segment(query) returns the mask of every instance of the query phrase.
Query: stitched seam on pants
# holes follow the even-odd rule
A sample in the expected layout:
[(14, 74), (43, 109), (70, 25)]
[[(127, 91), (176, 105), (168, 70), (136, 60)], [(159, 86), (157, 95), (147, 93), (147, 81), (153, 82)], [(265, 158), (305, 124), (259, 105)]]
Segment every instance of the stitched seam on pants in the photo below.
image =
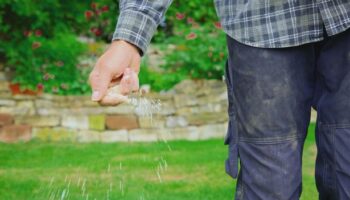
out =
[(335, 126), (334, 128), (330, 128), (330, 130), (329, 130), (331, 135), (332, 141), (332, 154), (334, 155), (332, 155), (334, 159), (333, 163), (334, 165), (332, 171), (334, 175), (335, 192), (337, 197), (339, 197), (338, 183), (338, 179), (336, 171), (337, 160), (335, 146), (336, 145), (335, 142)]
[(251, 143), (258, 144), (273, 144), (286, 142), (290, 141), (294, 141), (300, 139), (302, 139), (302, 136), (298, 135), (294, 135), (290, 136), (280, 137), (260, 138), (247, 138), (239, 137), (239, 142)]
[(332, 124), (320, 123), (320, 127), (321, 126), (328, 128), (340, 128), (338, 129), (346, 128), (350, 128), (350, 124)]
[[(323, 162), (323, 168), (322, 179), (324, 186), (328, 185), (328, 181), (327, 180), (328, 176), (329, 176), (333, 175), (328, 173), (331, 169), (331, 162), (324, 158), (322, 158)], [(331, 129), (325, 124), (319, 123), (319, 129), (323, 131), (319, 134), (324, 134), (324, 136), (322, 137), (320, 137), (320, 146), (323, 146), (325, 141), (324, 142), (326, 135), (331, 134)], [(320, 153), (325, 154), (326, 154), (326, 150), (324, 150)], [(332, 188), (328, 188), (328, 186), (327, 186), (327, 190), (332, 190)], [(321, 156), (324, 157), (324, 155)], [(335, 157), (333, 155), (331, 156)], [(333, 153), (333, 151), (331, 152)]]

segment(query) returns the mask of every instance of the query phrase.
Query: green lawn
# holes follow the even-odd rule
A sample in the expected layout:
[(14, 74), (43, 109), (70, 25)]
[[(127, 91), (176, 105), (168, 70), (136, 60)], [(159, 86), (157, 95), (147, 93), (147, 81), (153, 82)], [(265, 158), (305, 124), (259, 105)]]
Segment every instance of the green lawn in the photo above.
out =
[[(222, 140), (211, 140), (209, 141), (191, 142), (183, 141), (169, 142), (169, 147), (165, 143), (133, 144), (60, 144), (32, 142), (25, 144), (0, 144), (0, 200), (24, 200), (31, 199), (35, 200), (62, 199), (94, 199), (171, 200), (232, 200), (236, 183), (224, 173), (224, 162), (227, 152)], [(310, 129), (308, 138), (305, 146), (303, 172), (304, 187), (302, 199), (307, 200), (317, 199), (317, 193), (315, 188), (313, 175), (314, 171), (314, 162), (316, 151), (314, 145), (314, 124)]]

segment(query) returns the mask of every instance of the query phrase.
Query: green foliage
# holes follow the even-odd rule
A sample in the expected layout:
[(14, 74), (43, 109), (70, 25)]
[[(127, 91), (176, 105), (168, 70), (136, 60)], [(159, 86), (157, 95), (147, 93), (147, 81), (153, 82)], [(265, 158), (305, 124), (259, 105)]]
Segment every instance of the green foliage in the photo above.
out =
[[(91, 33), (91, 28), (101, 28), (100, 32), (112, 33), (115, 27), (116, 17), (118, 14), (118, 1), (108, 0), (102, 0), (94, 1), (90, 0), (80, 1), (49, 0), (44, 3), (38, 0), (2, 0), (0, 3), (0, 39), (22, 40), (21, 39), (24, 33), (34, 31), (38, 29), (42, 31), (44, 37), (50, 38), (54, 36), (57, 26), (78, 34), (97, 36)], [(91, 17), (87, 17), (87, 12), (89, 11), (93, 12)], [(98, 36), (103, 38), (104, 34), (97, 34)], [(107, 30), (102, 30), (103, 27)]]
[(181, 24), (181, 23), (179, 19), (179, 14), (183, 14), (185, 18), (191, 18), (196, 21), (202, 24), (205, 23), (210, 23), (213, 21), (217, 21), (218, 17), (217, 17), (213, 2), (213, 0), (192, 0), (184, 2), (185, 1), (179, 0), (174, 0), (171, 7), (168, 9), (167, 14), (168, 20), (172, 24), (176, 25)]
[(190, 78), (199, 79), (203, 78), (210, 79), (221, 79), (223, 74), (223, 70), (227, 55), (226, 46), (226, 38), (217, 17), (213, 2), (212, 0), (192, 0), (185, 3), (175, 0), (169, 9), (166, 16), (166, 22), (167, 26), (164, 28), (160, 28), (155, 37), (155, 42), (175, 45), (175, 48), (171, 51), (165, 48), (163, 50), (168, 52), (166, 56), (164, 57), (165, 61), (163, 68), (171, 74), (176, 74), (180, 77), (185, 78)]
[(149, 70), (150, 69), (146, 67), (148, 66), (141, 66), (139, 75), (140, 83), (141, 85), (146, 84), (152, 85), (151, 86), (152, 90), (156, 91), (160, 92), (159, 91), (171, 89), (174, 85), (178, 83), (186, 77), (181, 74), (173, 73), (161, 73)]
[(77, 69), (78, 57), (85, 51), (85, 46), (78, 42), (75, 36), (66, 32), (58, 32), (53, 38), (49, 39), (43, 37), (33, 36), (26, 37), (26, 40), (16, 44), (8, 44), (7, 49), (7, 54), (8, 64), (15, 67), (16, 76), (13, 81), (20, 84), (22, 89), (28, 88), (32, 90), (41, 89), (43, 88), (45, 92), (64, 94), (86, 93), (88, 89), (86, 82), (86, 76), (81, 76), (81, 70)]
[(181, 0), (174, 0), (172, 4), (167, 11), (166, 16), (166, 27), (160, 27), (154, 37), (154, 42), (163, 43), (169, 36), (173, 36), (177, 30), (182, 30), (186, 26), (186, 22), (190, 25), (192, 20), (198, 24), (204, 25), (202, 24), (210, 24), (218, 20), (214, 6), (213, 0), (191, 0), (185, 2)]
[[(88, 92), (89, 88), (86, 82), (88, 70), (78, 67), (78, 58), (84, 51), (85, 47), (75, 39), (77, 35), (92, 37), (99, 41), (109, 42), (114, 31), (119, 11), (119, 0), (91, 0), (79, 1), (49, 0), (44, 3), (38, 0), (0, 0), (0, 59), (5, 58), (6, 66), (12, 66), (16, 72), (15, 82), (20, 84), (23, 89), (28, 88), (32, 89), (43, 88), (45, 92), (52, 92), (60, 94), (79, 94)], [(176, 44), (176, 50), (166, 56), (165, 74), (152, 72), (143, 67), (141, 73), (141, 83), (150, 83), (155, 90), (168, 89), (181, 80), (188, 77), (193, 78), (221, 78), (223, 62), (224, 42), (223, 34), (218, 32), (213, 25), (217, 20), (216, 14), (212, 0), (192, 0), (185, 3), (179, 0), (175, 0), (166, 15), (166, 28), (160, 28), (153, 41), (163, 44)], [(186, 36), (192, 32), (196, 34), (197, 39), (186, 39)]]
[(165, 58), (165, 63), (164, 68), (171, 72), (192, 78), (199, 79), (203, 78), (210, 79), (221, 79), (224, 72), (223, 71), (227, 55), (225, 39), (225, 34), (217, 27), (212, 24), (208, 24), (200, 27), (193, 27), (185, 28), (174, 36), (168, 39), (169, 42), (175, 45), (175, 49), (169, 53)]
[(0, 38), (2, 45), (0, 49), (0, 54), (3, 54), (6, 59), (7, 66), (14, 68), (16, 75), (13, 81), (20, 84), (21, 89), (37, 89), (60, 94), (78, 94), (85, 93), (89, 90), (86, 81), (86, 75), (77, 67), (78, 63), (78, 57), (83, 53), (85, 49), (84, 45), (77, 41), (76, 37), (87, 25), (83, 12), (84, 8), (90, 5), (75, 1), (50, 0), (43, 3), (37, 0), (19, 0), (15, 1), (4, 0), (0, 2), (1, 15), (0, 16)]

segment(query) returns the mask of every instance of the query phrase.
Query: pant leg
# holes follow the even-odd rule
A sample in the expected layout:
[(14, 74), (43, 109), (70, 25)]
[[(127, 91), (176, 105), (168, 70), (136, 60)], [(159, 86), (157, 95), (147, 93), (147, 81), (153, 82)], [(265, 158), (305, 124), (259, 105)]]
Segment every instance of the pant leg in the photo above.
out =
[(237, 177), (237, 163), (239, 156), (240, 169), (237, 182), (236, 195), (236, 200), (294, 200), (299, 199), (301, 192), (301, 165), (303, 145), (309, 122), (315, 80), (314, 75), (314, 56), (313, 45), (304, 45), (300, 47), (277, 49), (268, 49), (251, 47), (238, 42), (227, 36), (227, 41), (229, 52), (229, 57), (226, 67), (226, 76), (229, 99), (229, 127), (226, 142), (229, 146), (229, 157), (226, 163), (226, 170), (228, 174), (235, 178)]
[(316, 181), (321, 200), (350, 200), (350, 28), (346, 32), (330, 37), (323, 41), (319, 47), (319, 54), (317, 68), (318, 75), (317, 86), (314, 105), (318, 112), (317, 127), (316, 132), (318, 152), (316, 164)]

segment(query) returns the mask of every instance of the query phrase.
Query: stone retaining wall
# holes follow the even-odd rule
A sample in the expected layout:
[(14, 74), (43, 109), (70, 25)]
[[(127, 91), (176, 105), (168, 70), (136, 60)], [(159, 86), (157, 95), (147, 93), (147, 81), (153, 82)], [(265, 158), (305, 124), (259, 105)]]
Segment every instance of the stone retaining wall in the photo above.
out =
[[(38, 96), (24, 96), (18, 95), (12, 96), (8, 88), (7, 82), (0, 82), (0, 141), (6, 142), (27, 141), (34, 139), (45, 141), (101, 142), (151, 142), (165, 140), (199, 140), (213, 138), (223, 138), (227, 128), (227, 97), (225, 84), (221, 81), (213, 80), (190, 81), (186, 80), (175, 86), (172, 90), (165, 93), (151, 93), (144, 95), (150, 99), (159, 99), (162, 104), (161, 110), (153, 115), (152, 119), (138, 116), (133, 106), (126, 104), (110, 107), (103, 107), (91, 101), (89, 96), (58, 96), (46, 94)], [(312, 111), (312, 121), (315, 121), (316, 113)]]
[(154, 114), (152, 118), (138, 116), (133, 106), (126, 104), (103, 107), (91, 101), (89, 96), (58, 96), (47, 94), (36, 96), (26, 96), (18, 95), (12, 96), (8, 88), (7, 82), (0, 82), (0, 141), (6, 142), (27, 141), (34, 139), (46, 141), (104, 142), (128, 142), (170, 140), (182, 139), (189, 140), (197, 140), (213, 138), (222, 138), (226, 132), (227, 120), (227, 98), (225, 84), (220, 81), (194, 81), (186, 80), (176, 86), (171, 91), (164, 93), (151, 93), (144, 95), (150, 99), (159, 99), (162, 104), (161, 110)]

